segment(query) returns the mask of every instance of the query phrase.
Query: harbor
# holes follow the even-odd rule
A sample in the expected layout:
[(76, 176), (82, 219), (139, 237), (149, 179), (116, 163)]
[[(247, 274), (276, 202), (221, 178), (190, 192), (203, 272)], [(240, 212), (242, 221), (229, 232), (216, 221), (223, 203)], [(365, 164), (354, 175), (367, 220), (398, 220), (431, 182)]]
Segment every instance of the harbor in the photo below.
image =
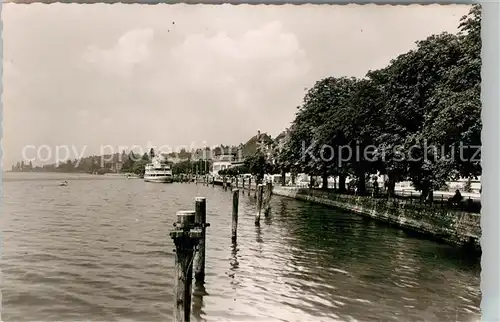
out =
[[(173, 319), (175, 258), (173, 240), (168, 236), (179, 210), (195, 210), (195, 197), (206, 197), (207, 220), (210, 224), (206, 237), (206, 275), (203, 296), (193, 288), (191, 321), (272, 321), (287, 320), (370, 321), (374, 316), (385, 321), (417, 320), (436, 321), (473, 321), (479, 318), (480, 288), (480, 271), (479, 258), (470, 258), (468, 253), (449, 245), (428, 240), (377, 221), (321, 205), (277, 196), (272, 196), (270, 216), (262, 216), (260, 226), (255, 226), (256, 198), (243, 193), (239, 197), (238, 239), (234, 246), (231, 240), (232, 191), (217, 186), (189, 183), (149, 184), (142, 181), (110, 176), (74, 175), (67, 187), (58, 187), (57, 183), (66, 177), (60, 174), (25, 174), (9, 173), (4, 176), (4, 214), (1, 220), (3, 233), (3, 320), (70, 320), (83, 315), (89, 320), (122, 321), (169, 321)], [(20, 204), (27, 193), (32, 197)], [(447, 285), (448, 280), (453, 280), (453, 288)], [(24, 181), (18, 178), (22, 175), (29, 175)]]

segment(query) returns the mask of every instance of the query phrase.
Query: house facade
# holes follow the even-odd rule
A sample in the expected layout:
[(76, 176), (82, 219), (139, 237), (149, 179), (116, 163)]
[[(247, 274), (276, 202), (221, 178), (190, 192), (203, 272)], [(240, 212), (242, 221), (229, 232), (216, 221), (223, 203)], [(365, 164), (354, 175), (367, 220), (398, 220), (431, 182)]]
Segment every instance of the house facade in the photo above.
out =
[(223, 154), (216, 156), (212, 161), (212, 174), (217, 175), (219, 171), (227, 169), (232, 167), (235, 159), (235, 156), (231, 154)]

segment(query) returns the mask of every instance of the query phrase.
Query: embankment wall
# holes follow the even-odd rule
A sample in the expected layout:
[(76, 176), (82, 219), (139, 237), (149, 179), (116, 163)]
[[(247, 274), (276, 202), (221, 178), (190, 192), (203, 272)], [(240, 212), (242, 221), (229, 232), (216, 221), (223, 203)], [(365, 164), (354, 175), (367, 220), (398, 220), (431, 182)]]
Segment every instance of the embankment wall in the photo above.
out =
[(480, 215), (450, 210), (443, 207), (431, 207), (414, 202), (410, 203), (397, 200), (391, 201), (384, 199), (376, 199), (369, 197), (365, 197), (335, 194), (327, 191), (292, 187), (273, 186), (273, 194), (335, 207), (383, 221), (430, 236), (455, 245), (473, 247), (480, 251), (480, 238), (481, 234)]

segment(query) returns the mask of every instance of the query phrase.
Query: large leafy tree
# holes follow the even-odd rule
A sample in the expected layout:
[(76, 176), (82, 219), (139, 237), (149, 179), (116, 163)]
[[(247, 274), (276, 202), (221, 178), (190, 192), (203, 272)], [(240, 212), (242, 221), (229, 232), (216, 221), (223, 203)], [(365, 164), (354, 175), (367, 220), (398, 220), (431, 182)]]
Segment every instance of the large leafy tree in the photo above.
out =
[(455, 64), (445, 71), (444, 81), (440, 83), (435, 94), (436, 108), (427, 118), (427, 125), (425, 129), (425, 136), (442, 146), (445, 151), (448, 162), (443, 162), (442, 172), (464, 177), (474, 177), (480, 175), (481, 171), (480, 161), (481, 131), (481, 103), (480, 99), (481, 83), (481, 39), (480, 35), (481, 21), (481, 9), (479, 5), (475, 5), (467, 16), (462, 17), (457, 41), (460, 54)]
[(365, 191), (365, 175), (378, 171), (387, 175), (389, 192), (393, 193), (396, 182), (409, 179), (422, 194), (423, 198), (432, 198), (432, 191), (442, 186), (445, 181), (458, 176), (467, 177), (480, 175), (480, 156), (475, 154), (480, 142), (481, 123), (480, 119), (481, 47), (480, 29), (481, 14), (479, 5), (475, 5), (467, 16), (461, 18), (458, 35), (446, 33), (431, 36), (417, 43), (416, 48), (392, 60), (389, 66), (381, 70), (371, 71), (362, 79), (328, 77), (319, 81), (308, 91), (292, 125), (287, 142), (277, 158), (279, 166), (289, 171), (323, 176), (324, 184), (329, 175), (338, 175), (340, 190), (345, 189), (345, 175), (357, 176), (359, 192)]
[[(338, 174), (344, 179), (348, 171), (340, 168), (338, 161), (346, 158), (336, 154), (344, 152), (339, 147), (348, 143), (345, 133), (345, 127), (344, 120), (348, 114), (350, 94), (355, 90), (356, 79), (352, 78), (339, 78), (329, 77), (319, 81), (308, 91), (292, 125), (290, 135), (283, 152), (282, 162), (292, 169), (305, 172), (311, 175), (321, 175), (323, 179), (323, 187), (327, 187), (327, 179), (329, 175)], [(341, 189), (345, 186), (341, 181)]]
[(258, 182), (262, 182), (265, 174), (273, 174), (277, 171), (270, 159), (266, 158), (265, 154), (258, 150), (255, 154), (245, 159), (244, 166), (243, 168), (235, 169), (236, 170), (243, 170), (252, 174), (257, 177)]

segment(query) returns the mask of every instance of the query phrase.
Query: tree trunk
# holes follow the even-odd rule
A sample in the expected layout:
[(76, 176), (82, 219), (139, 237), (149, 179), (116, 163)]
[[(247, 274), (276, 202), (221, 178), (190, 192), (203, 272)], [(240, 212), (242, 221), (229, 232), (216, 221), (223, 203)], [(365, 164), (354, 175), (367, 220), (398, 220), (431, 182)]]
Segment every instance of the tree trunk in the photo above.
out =
[(346, 176), (344, 175), (339, 175), (339, 186), (338, 191), (342, 193), (346, 191)]
[(422, 186), (420, 200), (423, 202), (425, 202), (427, 199), (429, 193), (429, 189), (430, 190), (428, 185), (426, 184), (425, 184)]
[(284, 187), (286, 184), (286, 172), (283, 168), (281, 171), (281, 183)]
[(393, 174), (388, 174), (388, 178), (387, 189), (388, 196), (393, 197), (394, 197), (395, 193), (395, 186), (396, 182), (395, 177)]
[(432, 186), (429, 190), (428, 194), (428, 198), (427, 196), (429, 203), (431, 203), (432, 204), (434, 200), (433, 195), (433, 191)]
[(365, 172), (363, 169), (359, 169), (357, 174), (358, 180), (358, 195), (366, 195), (366, 183)]
[(327, 190), (328, 188), (328, 175), (325, 170), (322, 176), (322, 190)]
[(291, 176), (292, 185), (295, 185), (296, 178), (296, 174), (293, 172), (292, 171)]
[(309, 188), (313, 188), (314, 186), (314, 176), (312, 175), (310, 175), (310, 179)]

